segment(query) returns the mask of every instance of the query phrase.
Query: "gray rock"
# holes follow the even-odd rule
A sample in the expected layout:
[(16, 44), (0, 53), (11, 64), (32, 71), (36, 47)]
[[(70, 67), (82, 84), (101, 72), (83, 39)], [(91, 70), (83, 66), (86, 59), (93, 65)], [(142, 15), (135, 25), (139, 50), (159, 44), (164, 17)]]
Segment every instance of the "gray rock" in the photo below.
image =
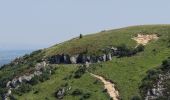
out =
[(91, 64), (87, 61), (86, 60), (85, 67), (89, 67), (90, 65)]
[(79, 56), (76, 55), (71, 57), (70, 56), (70, 60), (72, 64), (76, 64), (77, 62), (77, 57)]
[(65, 93), (65, 88), (60, 89), (58, 90), (56, 95), (58, 99), (62, 99), (64, 97)]
[(110, 54), (109, 52), (106, 56), (106, 60), (108, 61), (112, 60), (111, 52)]
[(18, 83), (17, 85), (18, 80), (19, 79), (15, 78), (11, 81), (11, 85), (13, 88), (17, 87)]
[(101, 61), (105, 62), (106, 60), (106, 54), (102, 54), (104, 55), (98, 57), (98, 60)]
[(6, 87), (9, 88), (11, 87), (11, 81), (9, 81), (8, 83), (7, 81)]

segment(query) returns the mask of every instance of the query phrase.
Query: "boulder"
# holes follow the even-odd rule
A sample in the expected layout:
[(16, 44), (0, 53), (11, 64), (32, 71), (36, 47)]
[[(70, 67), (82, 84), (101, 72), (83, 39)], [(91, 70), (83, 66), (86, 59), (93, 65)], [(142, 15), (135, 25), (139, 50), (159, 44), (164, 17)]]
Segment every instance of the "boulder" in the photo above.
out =
[(14, 78), (11, 82), (11, 86), (14, 88), (16, 88), (18, 84), (18, 79)]
[(106, 54), (104, 54), (98, 57), (99, 62), (100, 61), (101, 61), (105, 62), (106, 60)]
[(66, 91), (65, 92), (65, 88), (61, 88), (63, 89), (59, 89), (56, 93), (56, 97), (59, 99), (63, 99), (64, 96)]
[(71, 56), (70, 58), (70, 62), (73, 64), (76, 64), (77, 62), (77, 60), (78, 56), (76, 54), (75, 56)]
[(30, 74), (32, 75), (26, 76), (27, 75), (22, 76), (23, 80), (26, 81), (30, 81), (34, 76), (34, 74)]
[(111, 52), (110, 54), (109, 52), (106, 56), (106, 60), (108, 61), (112, 60)]
[(89, 62), (91, 61), (91, 56), (86, 56), (86, 61)]
[(10, 88), (11, 86), (11, 81), (8, 81), (6, 85), (7, 88)]
[(19, 77), (18, 80), (19, 83), (22, 83), (23, 79), (22, 77)]
[(86, 60), (85, 66), (86, 68), (90, 66), (90, 63), (87, 61)]

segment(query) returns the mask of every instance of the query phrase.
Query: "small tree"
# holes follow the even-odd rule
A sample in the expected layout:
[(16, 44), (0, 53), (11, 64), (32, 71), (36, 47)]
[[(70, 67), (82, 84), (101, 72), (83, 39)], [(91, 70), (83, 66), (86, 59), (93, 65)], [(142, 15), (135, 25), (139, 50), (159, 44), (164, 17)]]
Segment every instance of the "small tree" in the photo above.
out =
[(133, 96), (131, 100), (141, 100), (140, 96), (136, 95), (138, 96)]
[(139, 45), (135, 48), (136, 50), (136, 52), (140, 52), (144, 51), (145, 47), (141, 44)]
[(83, 36), (81, 33), (79, 37), (80, 39), (84, 37)]

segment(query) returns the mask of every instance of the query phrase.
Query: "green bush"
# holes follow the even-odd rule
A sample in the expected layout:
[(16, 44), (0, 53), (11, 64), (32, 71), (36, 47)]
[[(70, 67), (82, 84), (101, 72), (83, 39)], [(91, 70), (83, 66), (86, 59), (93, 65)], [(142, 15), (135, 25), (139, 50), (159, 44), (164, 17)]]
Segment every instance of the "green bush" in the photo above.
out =
[(89, 93), (85, 93), (84, 95), (83, 93), (83, 98), (86, 99), (90, 98), (91, 96), (91, 94)]
[(39, 78), (40, 77), (36, 76), (32, 78), (28, 83), (32, 85), (35, 85), (39, 83)]
[(0, 94), (2, 94), (7, 93), (8, 89), (6, 88), (0, 88)]
[(144, 51), (144, 47), (141, 43), (140, 45), (138, 45), (135, 49), (136, 52), (139, 52)]
[(75, 89), (72, 93), (73, 96), (78, 96), (83, 94), (83, 92), (79, 89)]
[(133, 96), (131, 100), (142, 100), (140, 96)]
[(161, 65), (162, 69), (166, 69), (164, 70), (169, 69), (170, 69), (170, 59), (166, 59), (168, 60), (164, 60), (162, 63), (162, 67)]
[(74, 78), (78, 78), (82, 77), (82, 76), (86, 71), (86, 67), (84, 66), (80, 66), (79, 68), (75, 73)]
[(143, 45), (139, 45), (135, 48), (129, 48), (124, 44), (117, 46), (117, 50), (115, 54), (113, 55), (120, 57), (131, 56), (136, 54), (136, 53), (144, 51), (144, 46)]
[(20, 85), (21, 86), (17, 88), (19, 89), (14, 90), (15, 93), (19, 95), (23, 95), (22, 94), (30, 92), (32, 90), (32, 86), (29, 84), (23, 83)]

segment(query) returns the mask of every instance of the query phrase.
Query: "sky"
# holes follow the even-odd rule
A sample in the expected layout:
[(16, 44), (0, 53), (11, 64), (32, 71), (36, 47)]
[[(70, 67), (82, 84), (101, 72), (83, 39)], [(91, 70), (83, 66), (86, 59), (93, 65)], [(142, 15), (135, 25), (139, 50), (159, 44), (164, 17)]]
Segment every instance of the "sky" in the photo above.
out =
[(46, 48), (58, 43), (68, 40), (81, 34), (85, 35), (86, 34), (95, 33), (104, 30), (113, 29), (127, 26), (149, 24), (170, 24), (170, 0), (0, 0), (0, 50), (27, 49), (35, 49)]

